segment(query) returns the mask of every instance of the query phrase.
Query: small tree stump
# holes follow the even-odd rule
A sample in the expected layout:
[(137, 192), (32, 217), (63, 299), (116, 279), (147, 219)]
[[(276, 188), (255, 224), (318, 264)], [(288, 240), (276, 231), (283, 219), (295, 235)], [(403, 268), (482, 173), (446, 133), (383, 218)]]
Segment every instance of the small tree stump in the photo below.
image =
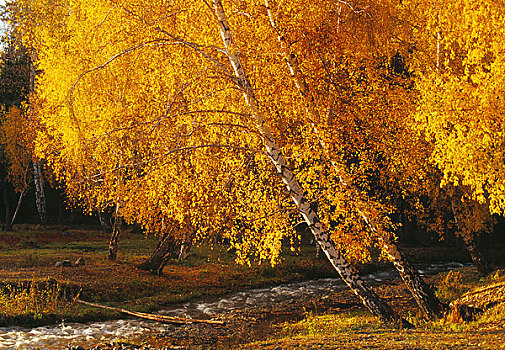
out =
[(475, 289), (450, 303), (451, 312), (453, 321), (457, 322), (461, 320), (466, 322), (475, 320), (477, 316), (484, 312), (486, 310), (500, 303), (505, 302), (505, 282), (502, 282)]

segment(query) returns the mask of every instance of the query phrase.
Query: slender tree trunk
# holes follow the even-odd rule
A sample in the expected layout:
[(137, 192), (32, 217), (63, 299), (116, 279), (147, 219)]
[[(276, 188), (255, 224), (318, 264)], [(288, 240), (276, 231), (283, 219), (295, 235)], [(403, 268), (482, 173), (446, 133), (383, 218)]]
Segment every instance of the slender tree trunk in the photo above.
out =
[(108, 258), (109, 260), (114, 261), (117, 259), (117, 255), (121, 231), (122, 221), (121, 217), (119, 215), (119, 206), (117, 203), (116, 206), (114, 214), (114, 220), (110, 239), (109, 243)]
[(484, 258), (477, 247), (475, 241), (475, 237), (472, 235), (465, 235), (463, 238), (465, 245), (466, 249), (468, 252), (475, 266), (481, 275), (485, 276), (494, 271)]
[[(319, 142), (333, 168), (338, 176), (341, 186), (347, 190), (353, 205), (358, 213), (372, 232), (377, 235), (381, 244), (406, 285), (424, 314), (429, 317), (440, 317), (445, 309), (445, 305), (439, 301), (431, 287), (427, 285), (415, 269), (410, 264), (404, 255), (393, 241), (389, 239), (389, 233), (385, 234), (386, 238), (379, 232), (378, 227), (375, 222), (376, 220), (375, 215), (368, 216), (364, 209), (366, 204), (359, 201), (358, 192), (351, 180), (346, 175), (339, 165), (332, 160), (328, 152), (328, 148), (320, 136), (319, 131), (314, 123), (312, 123), (314, 134), (318, 136)], [(300, 94), (304, 98), (307, 103), (307, 113), (315, 115), (317, 121), (318, 111), (314, 105), (314, 101), (309, 95), (309, 89), (305, 80), (300, 72), (296, 58), (291, 55), (287, 52), (288, 45), (283, 35), (279, 31), (268, 0), (264, 0), (267, 10), (271, 26), (276, 33), (282, 52), (284, 58), (291, 75)]]
[(35, 191), (36, 205), (39, 216), (42, 224), (47, 224), (47, 211), (46, 200), (43, 183), (42, 165), (40, 160), (34, 160), (33, 163), (33, 174)]
[(109, 235), (112, 234), (113, 231), (113, 227), (111, 225), (110, 220), (107, 219), (107, 214), (103, 211), (99, 209), (96, 209), (96, 213), (98, 217), (100, 224), (104, 232), (104, 233)]
[(16, 219), (20, 209), (23, 200), (25, 196), (29, 189), (29, 185), (27, 179), (29, 171), (30, 166), (30, 162), (28, 162), (25, 168), (23, 179), (24, 186), (19, 196), (16, 207), (11, 220), (11, 225), (14, 225), (14, 223)]
[[(187, 258), (190, 254), (191, 249), (193, 245), (194, 238), (194, 234), (193, 237), (189, 238), (190, 237), (185, 238), (180, 244), (178, 248), (177, 257), (178, 262), (181, 262)], [(196, 233), (196, 231), (193, 232)]]
[(468, 232), (464, 232), (461, 221), (461, 207), (460, 209), (462, 195), (459, 193), (457, 193), (451, 197), (451, 204), (454, 218), (456, 225), (465, 244), (465, 247), (471, 258), (474, 265), (480, 273), (484, 276), (488, 275), (492, 270), (492, 269), (486, 260), (482, 255), (477, 247), (475, 243), (475, 238), (473, 233)]
[(5, 228), (4, 226), (5, 231), (12, 231), (11, 218), (11, 209), (10, 202), (8, 196), (8, 187), (6, 182), (2, 181), (2, 196), (4, 204), (5, 212)]
[[(42, 163), (40, 159), (35, 159), (32, 164), (33, 166), (33, 175), (35, 191), (36, 205), (37, 209), (41, 222), (43, 225), (47, 223), (47, 218), (46, 201), (44, 189), (43, 184)], [(30, 73), (29, 90), (30, 94), (33, 94), (35, 90), (36, 73), (36, 69), (34, 63), (36, 54), (35, 49), (31, 46), (30, 57)], [(30, 97), (28, 114), (30, 123), (34, 123), (33, 114), (32, 102)]]
[(234, 70), (238, 85), (242, 89), (244, 98), (257, 124), (259, 131), (263, 138), (268, 156), (275, 166), (279, 175), (286, 186), (296, 206), (309, 226), (316, 240), (334, 267), (346, 283), (372, 313), (388, 321), (395, 321), (399, 319), (389, 305), (379, 298), (364, 282), (360, 277), (356, 269), (347, 262), (340, 251), (336, 249), (329, 237), (328, 233), (324, 231), (319, 219), (305, 197), (304, 192), (287, 163), (268, 126), (258, 107), (254, 93), (238, 55), (238, 53), (229, 24), (220, 0), (213, 0), (214, 11), (217, 18), (220, 31), (228, 58)]
[(26, 188), (22, 191), (20, 192), (16, 207), (14, 212), (12, 216), (12, 218), (10, 222), (11, 226), (15, 224), (14, 223), (16, 219), (18, 214), (24, 197), (26, 193), (27, 188)]

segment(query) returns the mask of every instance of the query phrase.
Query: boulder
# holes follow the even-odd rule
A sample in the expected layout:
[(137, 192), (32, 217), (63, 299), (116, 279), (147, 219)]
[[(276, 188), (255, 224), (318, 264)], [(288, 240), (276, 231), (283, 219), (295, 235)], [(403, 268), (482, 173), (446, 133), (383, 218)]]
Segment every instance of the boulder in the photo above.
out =
[(72, 267), (72, 264), (70, 260), (64, 260), (61, 262), (61, 266), (64, 267)]

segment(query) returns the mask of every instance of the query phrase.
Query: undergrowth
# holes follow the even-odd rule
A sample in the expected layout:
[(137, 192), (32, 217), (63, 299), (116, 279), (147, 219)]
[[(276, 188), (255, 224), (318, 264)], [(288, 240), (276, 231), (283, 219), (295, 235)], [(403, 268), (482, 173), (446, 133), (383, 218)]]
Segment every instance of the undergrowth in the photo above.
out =
[(72, 308), (74, 303), (67, 301), (63, 294), (62, 286), (57, 281), (50, 279), (39, 281), (33, 280), (17, 285), (8, 284), (0, 288), (0, 316), (8, 317), (31, 316), (35, 319), (41, 319), (44, 315), (61, 314), (67, 312)]
[(324, 335), (347, 332), (357, 332), (366, 330), (369, 331), (378, 329), (384, 324), (375, 317), (364, 311), (356, 311), (354, 312), (338, 314), (315, 315), (311, 312), (307, 312), (303, 320), (293, 324), (289, 323), (284, 324), (281, 333), (286, 336), (315, 336)]

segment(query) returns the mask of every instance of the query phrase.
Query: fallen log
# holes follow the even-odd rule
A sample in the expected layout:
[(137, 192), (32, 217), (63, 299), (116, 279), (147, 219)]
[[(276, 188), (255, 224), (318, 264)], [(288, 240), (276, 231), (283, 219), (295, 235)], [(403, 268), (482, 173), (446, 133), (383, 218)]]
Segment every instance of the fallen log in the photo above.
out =
[(505, 282), (501, 282), (479, 288), (467, 293), (460, 298), (450, 303), (450, 307), (452, 311), (452, 318), (454, 322), (461, 320), (466, 322), (475, 320), (478, 316), (486, 310), (500, 303), (505, 302)]
[(184, 318), (153, 314), (138, 312), (130, 311), (125, 309), (112, 307), (94, 303), (88, 302), (78, 299), (77, 300), (78, 303), (89, 306), (127, 314), (135, 317), (154, 321), (162, 323), (179, 324), (183, 324), (200, 323), (216, 325), (222, 325), (226, 324), (222, 321), (212, 320), (192, 319)]

